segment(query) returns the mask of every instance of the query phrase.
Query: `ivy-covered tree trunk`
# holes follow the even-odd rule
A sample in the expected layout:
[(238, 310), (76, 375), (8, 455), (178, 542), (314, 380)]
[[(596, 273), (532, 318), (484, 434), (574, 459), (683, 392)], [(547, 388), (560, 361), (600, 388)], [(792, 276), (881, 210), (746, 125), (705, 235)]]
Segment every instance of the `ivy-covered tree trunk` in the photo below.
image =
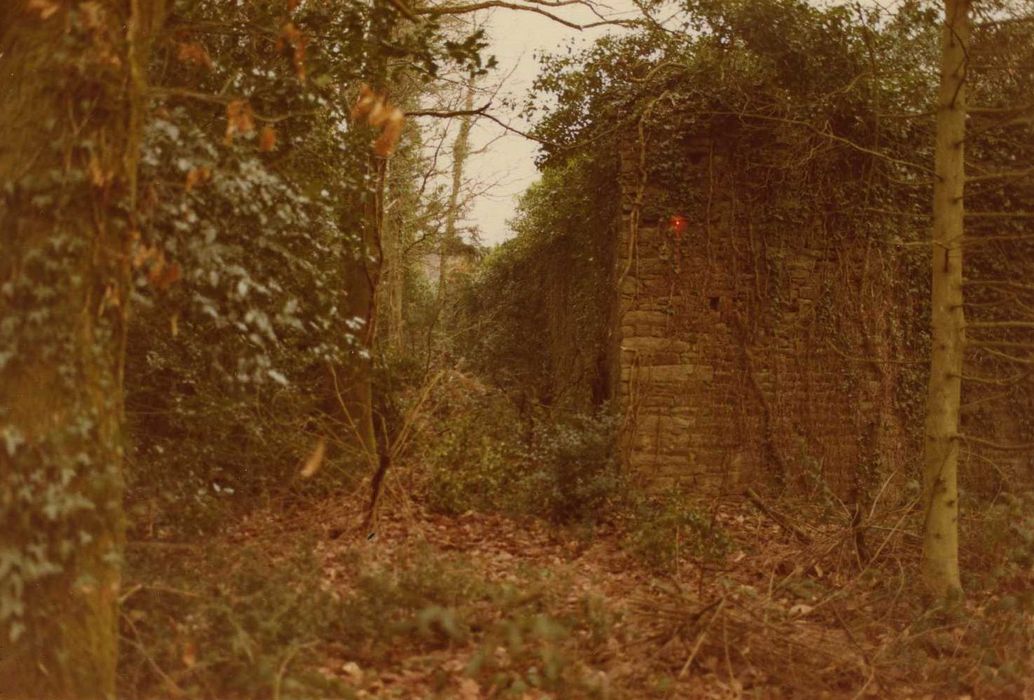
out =
[[(335, 369), (333, 392), (337, 403), (331, 415), (340, 416), (344, 427), (343, 443), (355, 445), (370, 466), (377, 465), (378, 447), (374, 413), (373, 354), (376, 335), (378, 289), (384, 256), (382, 241), (383, 205), (386, 165), (383, 157), (376, 156), (370, 138), (374, 133), (361, 124), (353, 124), (352, 150), (350, 156), (355, 172), (365, 172), (363, 186), (356, 191), (341, 228), (356, 233), (358, 244), (355, 257), (346, 265), (342, 307), (346, 332), (354, 341), (344, 362)], [(366, 80), (376, 95), (383, 95), (388, 58), (382, 47), (383, 38), (393, 36), (394, 13), (389, 3), (376, 0), (372, 3), (370, 22), (367, 28)]]
[[(345, 272), (346, 287), (342, 306), (347, 323), (357, 321), (363, 325), (348, 327), (348, 332), (355, 336), (355, 343), (348, 352), (347, 362), (338, 369), (334, 387), (343, 431), (343, 443), (358, 448), (364, 461), (371, 465), (375, 465), (377, 445), (374, 426), (372, 372), (372, 349), (375, 333), (376, 310), (375, 302), (380, 262), (376, 226), (376, 215), (371, 213), (360, 227), (362, 235), (356, 257), (349, 263)], [(372, 212), (376, 205), (367, 202), (365, 209)]]
[(368, 143), (364, 131), (357, 129), (358, 134), (353, 141), (354, 147), (351, 155), (355, 170), (365, 169), (367, 174), (363, 187), (353, 192), (342, 223), (343, 230), (355, 232), (354, 253), (347, 259), (344, 269), (339, 331), (347, 341), (344, 356), (329, 367), (328, 415), (334, 420), (336, 433), (341, 444), (361, 462), (373, 467), (377, 459), (377, 442), (374, 422), (373, 353), (376, 332), (377, 292), (381, 272), (382, 254), (380, 235), (383, 163), (367, 153)]
[(959, 426), (964, 338), (962, 237), (963, 233), (964, 148), (966, 109), (966, 79), (969, 30), (969, 0), (946, 0), (936, 127), (932, 252), (932, 351), (928, 393), (923, 489), (925, 512), (922, 567), (924, 584), (936, 598), (950, 598), (961, 594), (958, 554), (958, 501), (957, 478), (959, 450)]
[[(461, 241), (458, 229), (463, 207), (461, 200), (464, 170), (470, 151), (470, 137), (473, 125), (472, 116), (467, 115), (460, 117), (458, 130), (452, 146), (451, 180), (445, 215), (444, 230), (440, 235), (438, 249), (438, 281), (435, 320), (439, 333), (438, 355), (448, 350), (447, 339), (451, 330), (448, 318), (451, 299), (448, 286), (449, 278), (449, 259), (452, 253), (456, 252)], [(476, 85), (472, 78), (466, 86), (463, 109), (468, 112), (473, 109)], [(434, 332), (436, 328), (432, 327), (430, 332)]]
[(135, 174), (148, 35), (161, 16), (159, 0), (5, 0), (0, 9), (0, 240), (0, 698), (86, 699), (114, 697), (117, 650), (117, 620), (123, 528), (122, 505), (121, 370), (135, 199)]

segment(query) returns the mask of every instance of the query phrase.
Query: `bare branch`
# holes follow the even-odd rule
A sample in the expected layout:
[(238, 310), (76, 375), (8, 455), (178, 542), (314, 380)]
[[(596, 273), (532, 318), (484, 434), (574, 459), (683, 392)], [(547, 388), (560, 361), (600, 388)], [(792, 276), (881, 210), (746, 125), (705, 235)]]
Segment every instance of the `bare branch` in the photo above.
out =
[(927, 166), (917, 163), (898, 159), (862, 145), (824, 129), (819, 128), (809, 122), (791, 118), (755, 113), (728, 111), (705, 111), (700, 114), (723, 116), (734, 116), (746, 119), (755, 119), (781, 123), (806, 128), (819, 135), (863, 153), (877, 157), (887, 162), (922, 171), (934, 175), (934, 171)]
[(1017, 329), (1034, 329), (1034, 321), (1012, 320), (1008, 321), (967, 322), (966, 329), (1004, 329), (1008, 328)]
[(973, 348), (987, 354), (1013, 363), (1029, 365), (1034, 365), (1034, 357), (1030, 356), (1026, 357), (1022, 357), (1003, 352), (990, 347), (984, 346), (978, 344)]
[(1034, 175), (1034, 167), (1023, 170), (1011, 171), (1003, 171), (981, 175), (971, 176), (966, 177), (966, 183), (975, 183), (1011, 179), (1020, 179)]
[(1034, 218), (1034, 212), (1026, 211), (1009, 212), (999, 211), (967, 211), (963, 214), (968, 218), (993, 219), (998, 219), (1002, 218), (1007, 219), (1030, 218)]
[(1021, 291), (1034, 293), (1034, 285), (1008, 281), (985, 279), (964, 279), (963, 284), (967, 286), (977, 286), (1000, 287)]
[(407, 111), (404, 116), (411, 117), (424, 117), (447, 118), (470, 116), (483, 116), (493, 103), (489, 102), (479, 108), (467, 110), (439, 110)]
[(541, 7), (559, 7), (571, 5), (579, 5), (584, 3), (571, 1), (554, 3), (535, 0), (529, 4), (522, 4), (510, 2), (503, 0), (482, 0), (484, 1), (458, 5), (446, 5), (416, 9), (411, 12), (416, 15), (437, 17), (438, 16), (467, 14), (489, 9), (506, 9), (539, 14), (570, 28), (580, 30), (603, 26), (616, 26), (629, 27), (637, 25), (636, 21), (615, 19), (579, 24), (563, 18), (552, 12), (546, 10)]
[[(182, 98), (226, 106), (233, 102), (244, 98), (199, 92), (178, 88), (150, 88), (149, 93), (158, 96)], [(280, 115), (263, 115), (253, 111), (251, 116), (260, 121), (270, 123), (278, 123), (295, 117), (312, 116), (318, 114), (320, 110), (305, 110), (296, 112), (291, 112)]]
[(984, 439), (960, 433), (956, 437), (968, 443), (976, 444), (993, 449), (1005, 451), (1026, 451), (1034, 449), (1034, 443), (1020, 444), (1013, 444), (999, 443)]

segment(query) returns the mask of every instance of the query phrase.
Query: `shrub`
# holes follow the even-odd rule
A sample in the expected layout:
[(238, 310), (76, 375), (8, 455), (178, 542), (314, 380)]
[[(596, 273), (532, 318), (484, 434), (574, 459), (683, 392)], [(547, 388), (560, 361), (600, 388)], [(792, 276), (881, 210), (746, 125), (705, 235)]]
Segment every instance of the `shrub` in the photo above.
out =
[(614, 511), (614, 506), (621, 506), (626, 493), (625, 480), (614, 450), (615, 419), (604, 412), (597, 416), (575, 414), (555, 423), (540, 423), (536, 432), (536, 444), (524, 454), (525, 473), (523, 483), (529, 502), (536, 505), (549, 520), (560, 524), (592, 524)]
[(605, 412), (597, 416), (578, 414), (521, 419), (517, 410), (500, 393), (486, 393), (483, 397), (441, 418), (436, 437), (429, 449), (430, 468), (427, 495), (432, 508), (443, 513), (458, 514), (471, 510), (504, 512), (513, 515), (532, 515), (542, 517), (558, 524), (592, 524), (609, 515), (624, 497), (625, 483), (614, 452), (614, 419)]
[(632, 551), (650, 565), (660, 571), (672, 568), (680, 556), (686, 555), (709, 560), (719, 559), (727, 553), (731, 544), (723, 530), (709, 517), (691, 505), (686, 496), (676, 489), (666, 493), (652, 496), (640, 495), (635, 498), (627, 540)]
[(427, 491), (429, 505), (438, 512), (455, 515), (471, 510), (512, 512), (522, 510), (516, 505), (517, 495), (512, 487), (517, 475), (517, 466), (521, 458), (521, 445), (515, 434), (519, 432), (519, 419), (511, 405), (498, 394), (487, 394), (482, 396), (463, 396), (449, 407), (449, 411), (434, 417), (436, 426), (426, 450), (429, 465)]

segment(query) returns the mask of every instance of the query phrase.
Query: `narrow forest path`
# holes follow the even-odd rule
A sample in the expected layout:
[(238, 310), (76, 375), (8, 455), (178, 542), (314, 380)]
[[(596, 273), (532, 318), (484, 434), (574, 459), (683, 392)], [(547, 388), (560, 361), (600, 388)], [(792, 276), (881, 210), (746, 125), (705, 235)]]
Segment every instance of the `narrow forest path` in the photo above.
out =
[[(812, 530), (807, 546), (744, 500), (720, 504), (714, 514), (734, 542), (723, 562), (682, 561), (677, 574), (659, 575), (626, 552), (618, 525), (581, 533), (552, 528), (542, 521), (473, 513), (450, 517), (428, 513), (411, 502), (386, 503), (374, 539), (360, 533), (361, 493), (353, 499), (329, 499), (290, 514), (255, 513), (227, 536), (235, 542), (286, 550), (311, 537), (324, 589), (353, 604), (352, 639), (318, 644), (319, 673), (352, 690), (358, 698), (640, 698), (831, 697), (923, 697), (923, 682), (896, 675), (897, 647), (918, 630), (902, 622), (902, 598), (890, 587), (874, 583), (890, 573), (851, 568), (849, 529)], [(951, 627), (925, 630), (934, 654), (961, 638), (960, 631)]]

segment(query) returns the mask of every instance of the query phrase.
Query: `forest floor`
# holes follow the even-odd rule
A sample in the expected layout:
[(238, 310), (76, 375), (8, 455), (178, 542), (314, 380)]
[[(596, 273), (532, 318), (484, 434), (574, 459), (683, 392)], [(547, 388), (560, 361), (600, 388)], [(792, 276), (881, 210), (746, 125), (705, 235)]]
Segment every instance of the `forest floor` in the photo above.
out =
[[(1003, 636), (1002, 625), (1027, 624), (1019, 637), (1030, 640), (1032, 616), (993, 617), (994, 600), (969, 601), (961, 612), (925, 611), (917, 604), (907, 572), (914, 571), (915, 548), (896, 526), (868, 544), (880, 565), (861, 565), (851, 528), (797, 529), (774, 509), (767, 514), (745, 498), (713, 504), (711, 513), (732, 540), (730, 552), (718, 562), (680, 558), (677, 571), (657, 572), (627, 553), (619, 524), (581, 531), (557, 528), (541, 521), (475, 513), (449, 517), (429, 513), (408, 498), (386, 498), (372, 535), (362, 528), (362, 494), (349, 498), (329, 498), (288, 512), (272, 509), (255, 512), (204, 549), (227, 555), (207, 574), (190, 565), (165, 586), (137, 583), (142, 599), (223, 596), (224, 627), (238, 634), (230, 651), (204, 639), (221, 634), (219, 625), (199, 623), (199, 617), (222, 618), (211, 610), (130, 606), (132, 648), (138, 652), (136, 676), (126, 679), (127, 696), (418, 698), (586, 698), (891, 697), (912, 698), (1034, 697), (1031, 682), (1007, 676), (1011, 655), (1026, 653)], [(295, 582), (300, 545), (313, 568), (313, 588)], [(290, 602), (263, 592), (266, 583), (297, 592)], [(164, 628), (165, 650), (152, 649), (148, 638)], [(234, 674), (250, 675), (251, 690), (227, 680)], [(251, 581), (263, 571), (279, 571), (274, 583)], [(170, 559), (165, 549), (158, 557), (168, 577)], [(257, 572), (239, 573), (260, 559)], [(258, 623), (246, 609), (260, 609)]]

